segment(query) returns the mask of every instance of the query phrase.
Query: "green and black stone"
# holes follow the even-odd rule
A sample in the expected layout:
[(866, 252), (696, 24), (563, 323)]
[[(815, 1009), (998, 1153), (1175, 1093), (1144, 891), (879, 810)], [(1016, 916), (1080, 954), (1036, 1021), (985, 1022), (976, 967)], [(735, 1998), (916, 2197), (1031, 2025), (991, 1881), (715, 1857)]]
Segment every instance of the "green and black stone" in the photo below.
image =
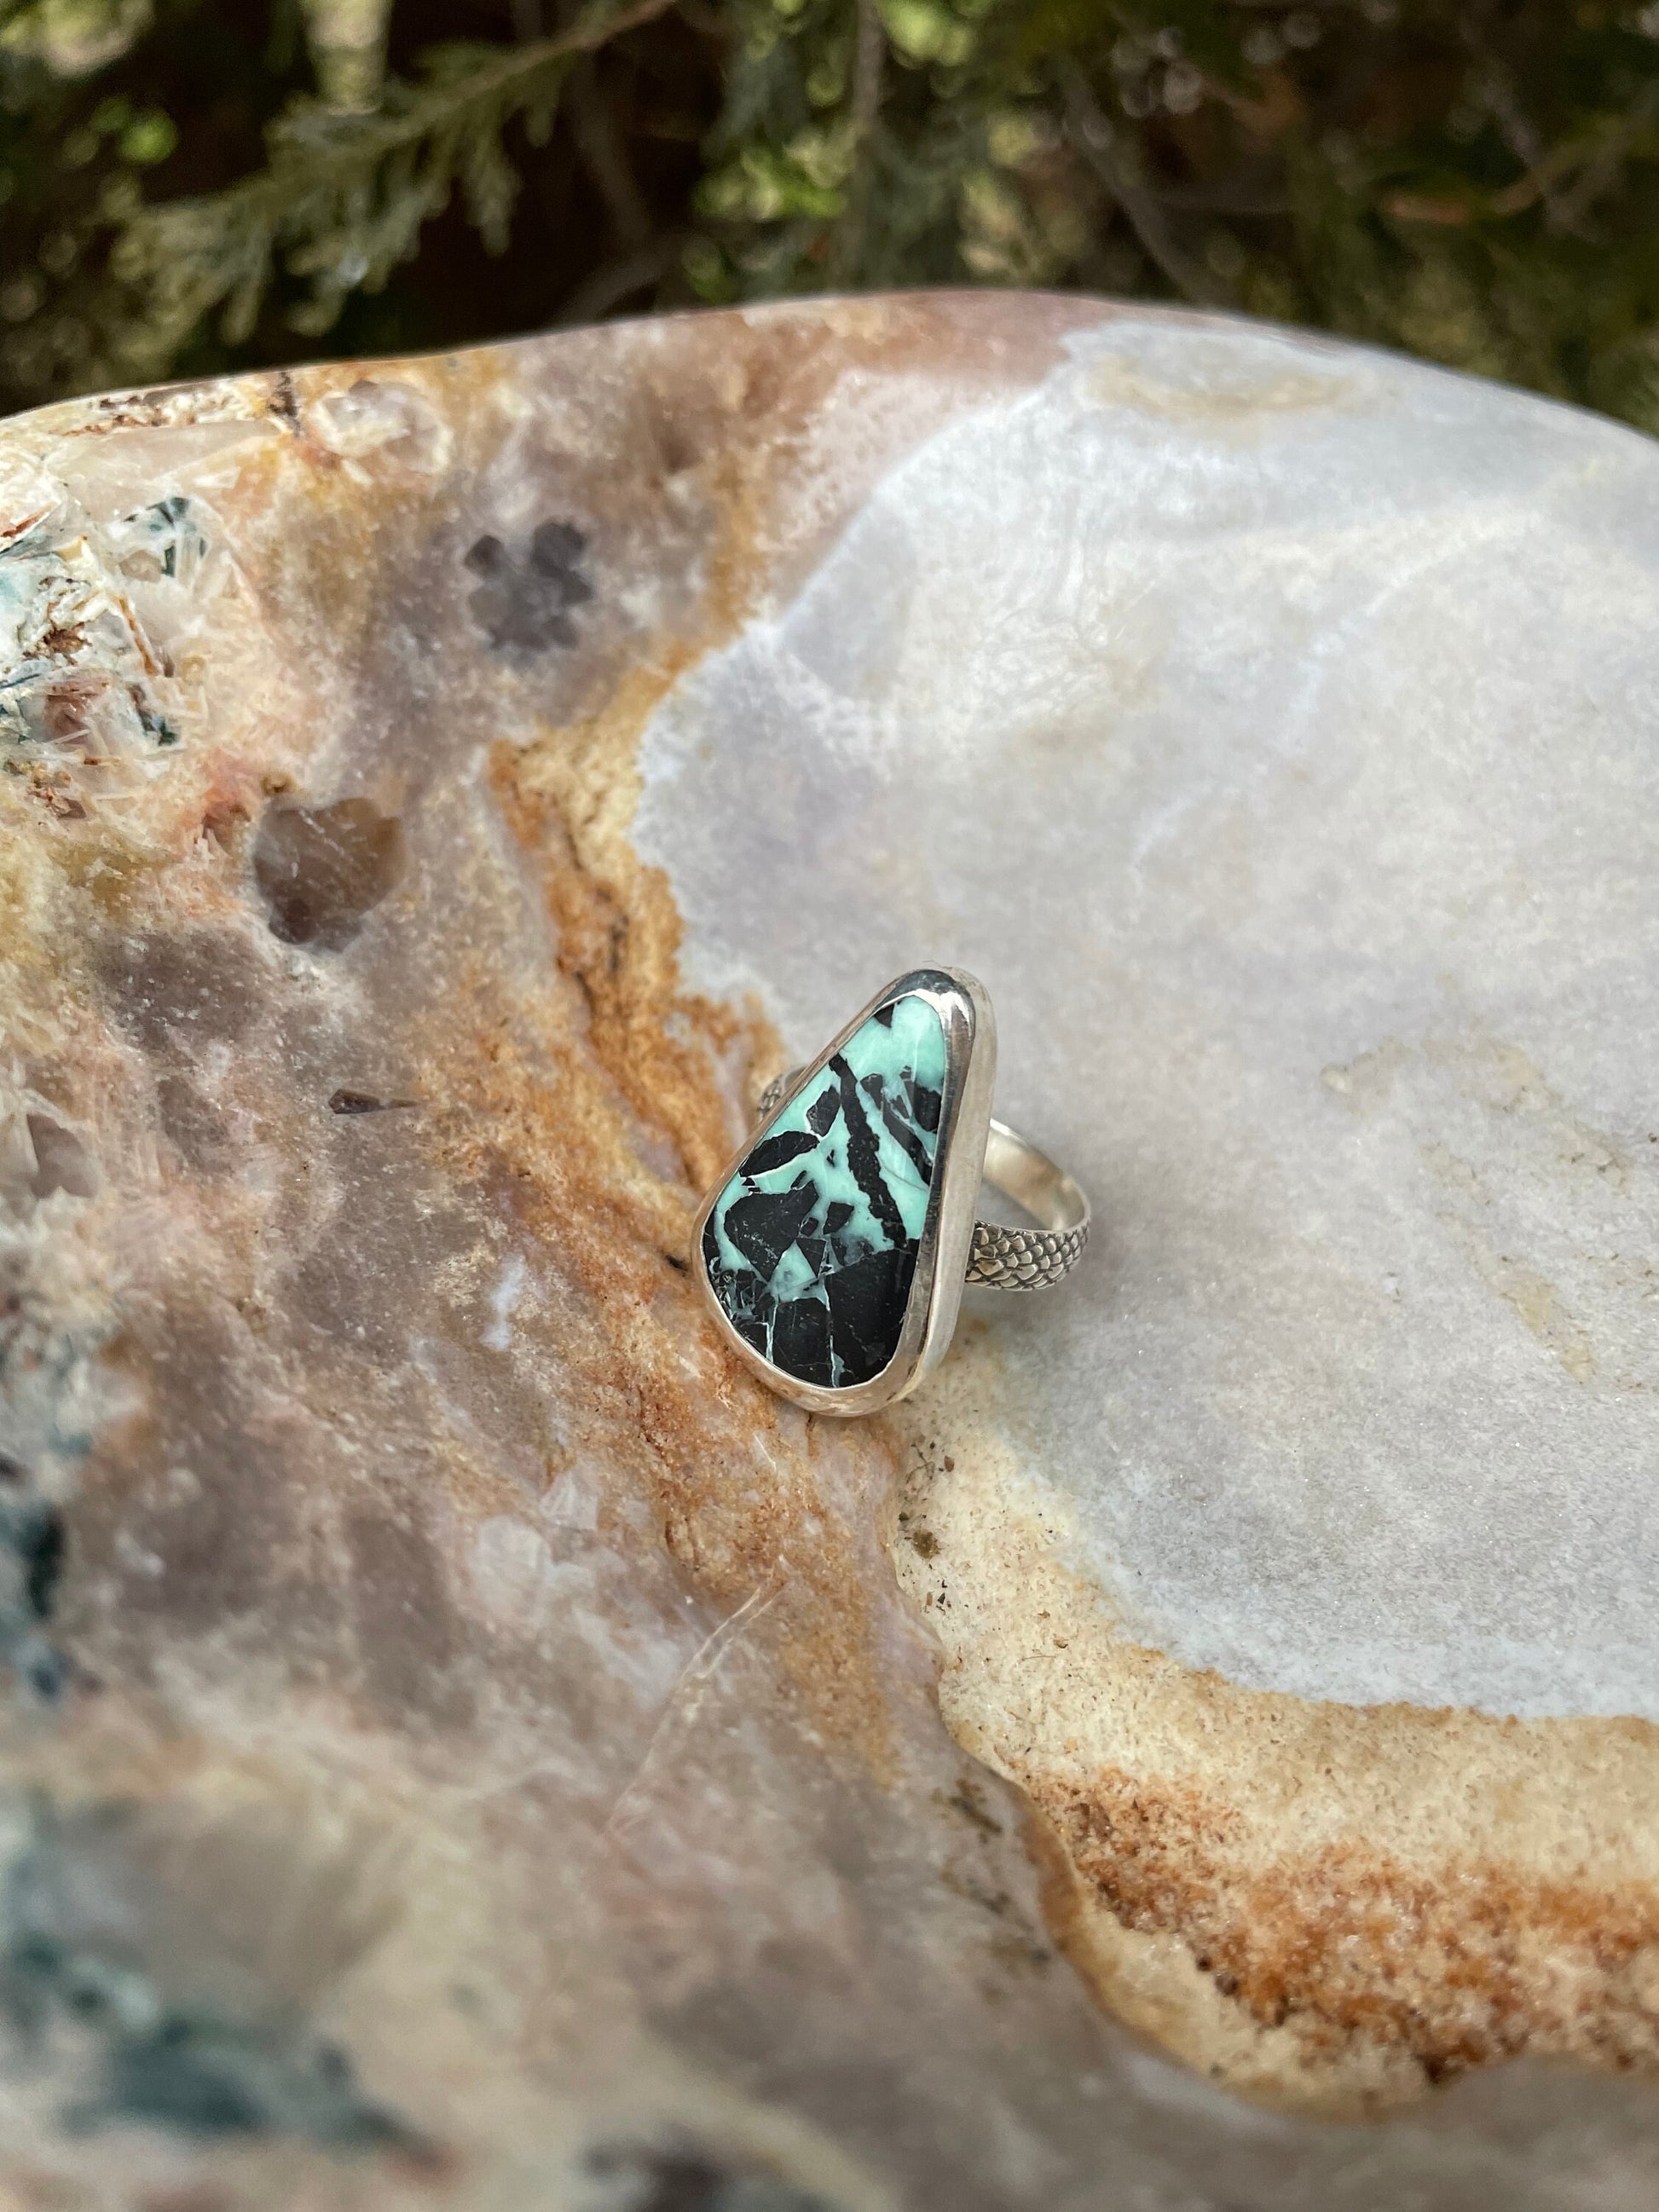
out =
[(702, 1257), (713, 1292), (738, 1334), (769, 1362), (803, 1382), (844, 1389), (872, 1380), (889, 1365), (899, 1342), (932, 1192), (945, 1084), (946, 1042), (940, 1015), (925, 997), (910, 991), (881, 1006), (764, 1129), (716, 1200), (703, 1231)]

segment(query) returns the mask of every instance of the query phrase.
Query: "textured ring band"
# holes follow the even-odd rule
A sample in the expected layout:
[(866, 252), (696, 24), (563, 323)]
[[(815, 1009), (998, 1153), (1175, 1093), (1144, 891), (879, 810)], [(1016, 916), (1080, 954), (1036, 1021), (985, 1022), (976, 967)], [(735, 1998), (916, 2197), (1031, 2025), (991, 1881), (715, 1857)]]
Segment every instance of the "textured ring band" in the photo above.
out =
[(1042, 1225), (1030, 1228), (975, 1220), (966, 1275), (968, 1283), (1013, 1290), (1030, 1290), (1055, 1285), (1078, 1263), (1087, 1241), (1091, 1215), (1088, 1200), (1074, 1179), (1012, 1129), (994, 1119), (990, 1121), (982, 1173), (984, 1181), (1012, 1200)]
[[(694, 1267), (730, 1346), (776, 1390), (811, 1410), (846, 1415), (873, 1411), (912, 1390), (947, 1348), (966, 1284), (1024, 1291), (1057, 1284), (1079, 1259), (1089, 1235), (1090, 1204), (1074, 1178), (989, 1113), (995, 1058), (995, 1026), (984, 987), (958, 970), (914, 969), (881, 991), (814, 1062), (775, 1079), (758, 1100), (756, 1129), (708, 1194), (694, 1231)], [(1020, 1227), (975, 1218), (981, 1178), (1022, 1207), (1035, 1225)]]

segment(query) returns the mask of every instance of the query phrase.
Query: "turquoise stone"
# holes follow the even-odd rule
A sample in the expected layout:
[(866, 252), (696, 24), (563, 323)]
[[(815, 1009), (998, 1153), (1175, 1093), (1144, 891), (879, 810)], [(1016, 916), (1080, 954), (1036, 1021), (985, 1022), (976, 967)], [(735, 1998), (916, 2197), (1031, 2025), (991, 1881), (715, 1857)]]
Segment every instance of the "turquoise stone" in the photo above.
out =
[(884, 1004), (765, 1127), (717, 1199), (703, 1231), (702, 1256), (714, 1293), (738, 1334), (769, 1362), (802, 1382), (829, 1389), (848, 1389), (872, 1379), (887, 1367), (897, 1346), (932, 1195), (948, 1060), (941, 1018), (929, 1000), (913, 991)]

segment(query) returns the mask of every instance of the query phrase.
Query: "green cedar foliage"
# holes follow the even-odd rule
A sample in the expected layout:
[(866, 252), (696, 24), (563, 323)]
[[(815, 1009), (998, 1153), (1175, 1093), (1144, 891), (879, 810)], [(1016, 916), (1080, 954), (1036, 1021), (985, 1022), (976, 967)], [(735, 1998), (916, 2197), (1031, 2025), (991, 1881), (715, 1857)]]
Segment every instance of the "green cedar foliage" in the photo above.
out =
[[(1241, 0), (0, 0), (0, 405), (18, 406), (89, 387), (316, 356), (426, 347), (669, 306), (920, 284), (1052, 285), (1229, 307), (1349, 333), (1659, 424), (1659, 4), (1571, 4), (1571, 0), (1328, 0), (1286, 7)], [(328, 41), (355, 38), (346, 72)]]

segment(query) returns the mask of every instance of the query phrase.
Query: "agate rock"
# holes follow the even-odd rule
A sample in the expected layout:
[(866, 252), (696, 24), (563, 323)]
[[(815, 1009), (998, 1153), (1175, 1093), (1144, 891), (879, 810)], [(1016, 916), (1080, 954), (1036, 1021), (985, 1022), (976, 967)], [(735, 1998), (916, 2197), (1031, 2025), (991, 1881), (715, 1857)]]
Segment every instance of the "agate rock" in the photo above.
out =
[[(1490, 386), (1242, 322), (991, 295), (779, 307), (78, 401), (0, 431), (0, 2193), (24, 2206), (548, 2208), (548, 2212), (1529, 2212), (1647, 2206), (1659, 2190), (1659, 454), (1632, 433)], [(690, 1231), (774, 1075), (815, 1053), (886, 978), (935, 961), (982, 975), (1001, 1016), (999, 1111), (1079, 1175), (1098, 1225), (1077, 1275), (1041, 1298), (969, 1297), (950, 1359), (890, 1417), (811, 1419), (755, 1380), (700, 1294)], [(736, 1312), (826, 1322), (803, 1360), (878, 1360), (927, 1176), (927, 1042), (779, 1124), (714, 1234)], [(836, 1315), (835, 1279), (880, 1249), (878, 1294)]]

